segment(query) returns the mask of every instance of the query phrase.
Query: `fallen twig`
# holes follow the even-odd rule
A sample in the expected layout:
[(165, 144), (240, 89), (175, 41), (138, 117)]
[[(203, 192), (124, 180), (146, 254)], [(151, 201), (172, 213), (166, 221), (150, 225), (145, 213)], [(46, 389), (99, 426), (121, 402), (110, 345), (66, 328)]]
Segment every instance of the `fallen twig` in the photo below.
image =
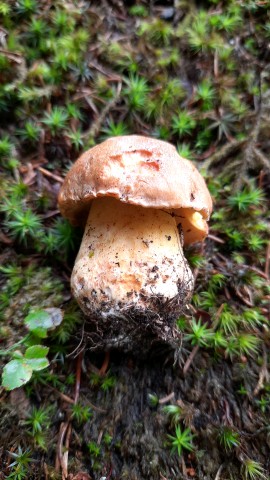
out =
[(174, 392), (171, 392), (171, 393), (164, 397), (158, 400), (160, 401), (157, 403), (162, 404), (166, 403), (171, 400), (175, 397), (175, 396)]
[(110, 353), (108, 350), (105, 354), (104, 360), (102, 365), (98, 372), (100, 376), (104, 376), (106, 373), (109, 365), (110, 357)]
[(221, 244), (225, 244), (225, 241), (216, 236), (212, 234), (208, 234), (208, 238), (216, 242)]
[(246, 141), (247, 140), (233, 140), (231, 141), (226, 144), (218, 151), (202, 163), (201, 168), (207, 170), (211, 166), (218, 163), (233, 153), (243, 145)]
[(219, 480), (221, 472), (222, 472), (224, 464), (223, 466), (223, 464), (221, 465), (220, 466), (217, 472), (214, 480)]
[(270, 265), (270, 243), (269, 241), (267, 248), (266, 255), (265, 272), (266, 278), (269, 279), (270, 277), (270, 267), (269, 269)]
[(64, 452), (60, 452), (62, 453), (60, 463), (61, 463), (62, 473), (62, 479), (65, 480), (68, 476), (68, 462), (69, 448), (71, 435), (72, 431), (72, 427), (71, 423), (68, 423), (68, 424), (65, 437), (65, 450)]
[(11, 52), (8, 50), (1, 48), (0, 49), (0, 54), (1, 54), (11, 60), (15, 62), (16, 63), (20, 64), (24, 61), (23, 56), (21, 53), (15, 52)]
[(57, 444), (56, 449), (56, 455), (55, 468), (56, 472), (59, 472), (61, 463), (60, 458), (61, 460), (62, 454), (62, 448), (64, 440), (64, 438), (68, 424), (64, 422), (63, 421), (60, 425)]
[(79, 396), (80, 385), (81, 381), (82, 360), (83, 356), (83, 352), (80, 352), (77, 358), (76, 373), (75, 393), (74, 403), (77, 404)]
[(159, 472), (160, 476), (160, 479), (163, 480), (168, 480), (166, 477), (165, 478), (161, 472)]
[(64, 179), (58, 175), (56, 175), (51, 172), (47, 170), (42, 167), (38, 167), (38, 171), (39, 171), (44, 175), (55, 180), (60, 183), (63, 183), (64, 181)]
[(70, 404), (74, 404), (74, 399), (73, 399), (70, 397), (57, 390), (56, 388), (50, 385), (47, 385), (50, 389), (54, 391), (62, 400)]
[[(257, 276), (259, 276), (267, 280), (269, 278), (266, 273), (262, 272), (261, 270), (254, 266), (247, 266), (247, 268), (252, 271), (253, 271), (259, 275)], [(270, 255), (270, 252), (269, 253)]]
[(188, 370), (196, 355), (199, 349), (199, 345), (196, 345), (191, 352), (183, 368), (183, 372), (184, 376), (186, 375)]
[[(68, 476), (68, 460), (69, 448), (72, 431), (72, 427), (70, 415), (66, 422), (62, 423), (60, 426), (59, 436), (57, 446), (57, 452), (55, 468), (58, 472), (61, 466), (62, 472), (62, 480), (65, 480)], [(75, 391), (74, 398), (74, 404), (78, 403), (79, 395), (81, 378), (82, 360), (83, 353), (82, 352), (77, 356), (76, 373)], [(63, 450), (63, 444), (66, 447)]]
[(257, 384), (253, 392), (254, 395), (256, 396), (264, 387), (264, 381), (267, 382), (269, 381), (269, 373), (267, 367), (267, 352), (264, 344), (263, 347), (263, 362), (260, 370), (259, 377)]
[(262, 167), (268, 169), (266, 170), (270, 170), (270, 162), (268, 158), (262, 153), (262, 151), (257, 148), (254, 147), (254, 154), (256, 158)]
[(91, 138), (95, 138), (98, 134), (105, 119), (109, 112), (109, 111), (113, 109), (117, 103), (120, 97), (122, 86), (122, 82), (119, 82), (117, 88), (115, 97), (109, 102), (107, 103), (101, 112), (96, 120), (94, 121), (92, 126), (85, 133), (84, 131), (83, 137)]

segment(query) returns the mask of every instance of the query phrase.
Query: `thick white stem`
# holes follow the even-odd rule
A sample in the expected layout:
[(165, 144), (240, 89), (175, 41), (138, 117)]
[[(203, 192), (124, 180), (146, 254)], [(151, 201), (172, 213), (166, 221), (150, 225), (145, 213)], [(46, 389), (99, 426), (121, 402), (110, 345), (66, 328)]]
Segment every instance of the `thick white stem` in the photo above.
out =
[(93, 201), (85, 229), (84, 235), (74, 268), (71, 282), (73, 293), (84, 312), (89, 315), (100, 311), (101, 319), (105, 315), (117, 315), (123, 309), (131, 308), (147, 309), (152, 298), (159, 297), (164, 302), (180, 295), (181, 299), (189, 295), (193, 287), (193, 278), (183, 253), (178, 231), (174, 217), (164, 211), (126, 204), (109, 197), (104, 197)]

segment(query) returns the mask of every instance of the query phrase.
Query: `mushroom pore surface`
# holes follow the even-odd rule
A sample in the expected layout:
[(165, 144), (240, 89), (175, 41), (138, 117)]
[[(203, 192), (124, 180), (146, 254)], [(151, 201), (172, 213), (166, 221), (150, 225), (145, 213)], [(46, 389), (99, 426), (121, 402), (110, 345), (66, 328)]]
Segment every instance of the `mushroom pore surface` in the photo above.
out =
[(140, 315), (140, 321), (156, 317), (162, 321), (166, 316), (170, 323), (176, 320), (193, 289), (193, 277), (183, 253), (181, 242), (175, 219), (169, 212), (156, 209), (126, 204), (110, 197), (103, 197), (94, 200), (91, 206), (81, 246), (77, 256), (71, 280), (71, 286), (74, 295), (85, 314), (96, 320), (112, 320), (116, 317), (123, 318), (134, 316), (134, 312)]

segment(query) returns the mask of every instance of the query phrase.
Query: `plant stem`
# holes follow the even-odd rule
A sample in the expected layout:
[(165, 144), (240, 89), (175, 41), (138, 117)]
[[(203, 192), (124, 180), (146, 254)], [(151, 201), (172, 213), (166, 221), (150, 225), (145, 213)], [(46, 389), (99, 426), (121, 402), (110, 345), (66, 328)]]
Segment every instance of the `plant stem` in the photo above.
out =
[(27, 335), (24, 337), (16, 343), (9, 348), (10, 349), (4, 350), (0, 350), (0, 356), (6, 356), (11, 352), (17, 348), (17, 346), (18, 346), (25, 342), (27, 339), (29, 335)]

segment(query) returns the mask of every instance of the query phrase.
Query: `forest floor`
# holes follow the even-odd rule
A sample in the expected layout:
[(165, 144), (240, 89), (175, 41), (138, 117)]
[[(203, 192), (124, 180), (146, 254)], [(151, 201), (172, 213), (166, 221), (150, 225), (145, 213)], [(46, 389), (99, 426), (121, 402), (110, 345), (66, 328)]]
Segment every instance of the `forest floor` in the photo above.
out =
[[(268, 0), (188, 1), (122, 1), (0, 0), (0, 308), (0, 348), (2, 379), (0, 390), (0, 479), (85, 480), (245, 480), (270, 479), (270, 328), (270, 245), (269, 241), (270, 155), (270, 4)], [(145, 356), (138, 350), (124, 353), (119, 350), (94, 352), (87, 340), (88, 323), (71, 296), (69, 281), (82, 233), (61, 217), (57, 205), (57, 196), (66, 173), (81, 152), (110, 137), (133, 133), (154, 137), (173, 143), (181, 155), (192, 160), (204, 176), (214, 201), (214, 211), (210, 223), (210, 235), (203, 243), (187, 248), (185, 252), (196, 279), (193, 298), (178, 321), (179, 344), (176, 349), (162, 343)]]

